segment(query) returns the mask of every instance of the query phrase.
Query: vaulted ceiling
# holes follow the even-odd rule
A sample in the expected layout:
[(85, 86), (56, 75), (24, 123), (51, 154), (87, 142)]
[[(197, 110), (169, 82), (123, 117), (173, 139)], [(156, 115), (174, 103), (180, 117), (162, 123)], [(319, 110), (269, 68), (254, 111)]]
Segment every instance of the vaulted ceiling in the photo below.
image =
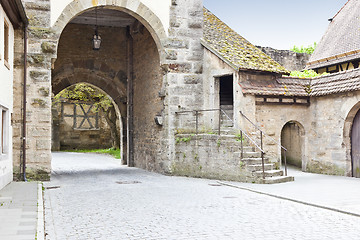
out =
[(70, 23), (80, 24), (93, 25), (103, 26), (118, 27), (124, 27), (128, 26), (132, 24), (136, 21), (136, 19), (128, 14), (120, 11), (100, 8), (100, 9), (93, 10), (85, 12), (82, 14), (73, 19)]

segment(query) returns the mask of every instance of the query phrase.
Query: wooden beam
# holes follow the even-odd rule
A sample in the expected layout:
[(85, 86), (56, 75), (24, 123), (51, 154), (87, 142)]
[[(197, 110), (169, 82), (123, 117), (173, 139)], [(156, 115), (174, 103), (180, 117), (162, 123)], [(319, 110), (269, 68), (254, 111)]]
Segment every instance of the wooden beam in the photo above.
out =
[[(309, 106), (310, 104), (310, 97), (304, 96), (279, 96), (259, 95), (255, 95), (255, 98), (262, 99), (264, 100), (260, 101), (262, 100), (257, 100), (255, 101), (256, 105), (298, 105)], [(269, 101), (270, 99), (274, 100), (278, 100), (276, 101)], [(286, 99), (291, 100), (289, 101), (283, 101)], [(300, 100), (304, 100), (307, 102), (302, 101), (298, 101)]]

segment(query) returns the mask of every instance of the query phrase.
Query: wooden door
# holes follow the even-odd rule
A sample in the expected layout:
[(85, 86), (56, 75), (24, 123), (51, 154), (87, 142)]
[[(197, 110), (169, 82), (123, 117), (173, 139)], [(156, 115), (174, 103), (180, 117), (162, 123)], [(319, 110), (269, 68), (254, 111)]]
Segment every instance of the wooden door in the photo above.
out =
[(358, 111), (354, 119), (352, 127), (351, 136), (351, 149), (352, 165), (352, 169), (353, 177), (360, 178), (360, 111)]

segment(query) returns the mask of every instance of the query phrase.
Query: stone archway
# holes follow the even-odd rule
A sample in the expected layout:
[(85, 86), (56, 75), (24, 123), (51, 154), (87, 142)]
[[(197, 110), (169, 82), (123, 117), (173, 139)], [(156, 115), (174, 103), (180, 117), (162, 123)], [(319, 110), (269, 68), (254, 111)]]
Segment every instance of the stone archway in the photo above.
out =
[[(102, 89), (89, 82), (78, 82), (58, 91), (54, 91), (54, 100), (52, 106), (52, 151), (70, 150), (74, 149), (78, 150), (87, 149), (108, 149), (114, 147), (119, 148), (122, 154), (123, 125), (119, 107), (117, 103)], [(63, 95), (56, 97), (60, 92), (68, 88), (77, 89), (76, 92), (93, 93), (95, 95), (89, 95), (89, 98), (73, 100), (64, 98)], [(111, 101), (112, 105), (109, 105), (108, 99)], [(97, 101), (100, 105), (96, 106)], [(100, 98), (103, 101), (99, 102)]]
[[(287, 164), (292, 165), (299, 168), (305, 169), (305, 160), (304, 141), (305, 131), (303, 126), (299, 122), (295, 121), (288, 121), (283, 127), (281, 131), (281, 145), (284, 146), (287, 150), (286, 154)], [(284, 154), (282, 151), (282, 161), (284, 161)]]
[[(133, 150), (133, 159), (139, 159), (131, 165), (154, 171), (171, 172), (171, 162), (175, 157), (175, 145), (174, 136), (176, 128), (175, 112), (179, 109), (192, 109), (202, 107), (203, 50), (200, 39), (203, 34), (203, 6), (201, 0), (195, 0), (180, 4), (176, 1), (165, 0), (163, 6), (148, 0), (116, 0), (111, 1), (99, 0), (66, 0), (69, 2), (54, 25), (50, 26), (51, 0), (24, 0), (26, 13), (29, 15), (27, 67), (23, 65), (24, 56), (17, 53), (15, 59), (15, 67), (14, 96), (23, 96), (21, 75), (26, 68), (28, 80), (26, 91), (26, 114), (22, 114), (24, 104), (18, 101), (14, 105), (13, 128), (13, 154), (15, 175), (21, 168), (17, 167), (26, 161), (27, 173), (34, 173), (37, 179), (47, 179), (51, 170), (51, 93), (68, 85), (71, 81), (76, 82), (78, 77), (87, 79), (87, 81), (98, 82), (102, 79), (101, 88), (108, 86), (106, 92), (118, 101), (127, 103), (125, 126), (135, 126), (126, 133), (135, 139)], [(120, 53), (126, 61), (126, 68), (116, 68), (114, 59), (97, 58), (94, 52), (89, 53), (89, 58), (77, 59), (76, 54), (82, 54), (86, 51), (79, 51), (85, 46), (90, 47), (94, 29), (88, 26), (86, 35), (71, 31), (74, 37), (85, 37), (80, 41), (69, 42), (62, 46), (60, 40), (69, 29), (76, 28), (75, 20), (82, 15), (95, 10), (120, 12), (134, 19), (134, 23), (119, 31), (126, 40), (123, 45), (119, 44), (119, 39), (103, 36), (104, 46), (120, 46), (124, 48)], [(124, 87), (113, 83), (121, 81), (118, 75), (126, 75), (126, 99), (115, 95), (123, 91)], [(75, 46), (81, 42), (84, 43), (74, 50), (72, 60), (61, 55), (62, 49)], [(22, 129), (27, 129), (26, 148), (23, 147)], [(169, 19), (169, 25), (163, 25), (163, 19)], [(102, 29), (106, 34), (112, 31), (110, 26), (107, 30)], [(18, 42), (22, 42), (21, 36), (17, 36)], [(108, 56), (116, 56), (116, 51)], [(22, 121), (22, 116), (26, 116), (26, 121)], [(132, 118), (128, 113), (133, 111)], [(77, 77), (71, 79), (72, 74)], [(95, 75), (98, 79), (92, 80)], [(26, 154), (21, 150), (26, 149)]]
[[(96, 88), (103, 92), (111, 98), (115, 107), (117, 115), (120, 115), (120, 129), (123, 131), (118, 134), (121, 136), (120, 144), (122, 164), (127, 164), (127, 130), (126, 126), (127, 118), (127, 108), (126, 103), (127, 99), (126, 92), (126, 76), (124, 72), (120, 71), (116, 74), (111, 73), (107, 74), (95, 69), (89, 69), (82, 67), (74, 67), (80, 63), (73, 62), (69, 62), (64, 66), (56, 71), (53, 72), (52, 81), (52, 92), (54, 96), (67, 87), (80, 83), (84, 83), (92, 85)], [(110, 66), (104, 66), (102, 67), (108, 69)], [(85, 78), (87, 82), (83, 82)]]
[[(119, 106), (127, 134), (122, 134), (137, 139), (127, 153), (128, 158), (130, 149), (133, 156), (129, 166), (135, 166), (151, 170), (162, 170), (156, 160), (161, 153), (159, 149), (163, 127), (155, 124), (154, 117), (162, 114), (164, 106), (163, 97), (158, 94), (163, 91), (163, 75), (161, 70), (163, 51), (163, 43), (167, 36), (160, 20), (151, 10), (137, 0), (131, 1), (114, 1), (110, 4), (103, 2), (95, 5), (91, 4), (98, 1), (72, 1), (65, 9), (54, 26), (50, 28), (49, 24), (50, 8), (50, 1), (43, 1), (39, 0), (26, 5), (29, 16), (34, 16), (30, 21), (28, 38), (29, 42), (28, 60), (27, 115), (26, 127), (27, 135), (26, 162), (28, 178), (48, 179), (51, 168), (51, 95), (72, 84), (79, 82), (88, 82), (107, 92)], [(113, 26), (100, 27), (99, 31), (103, 36), (102, 50), (96, 52), (92, 51), (91, 42), (94, 31), (93, 26), (70, 22), (82, 14), (93, 11), (95, 8), (107, 11), (121, 12), (133, 19), (130, 25), (121, 27)], [(14, 174), (20, 172), (22, 168), (18, 168), (24, 161), (20, 136), (22, 127), (22, 106), (20, 102), (14, 105), (14, 112), (19, 113), (14, 116), (14, 133), (13, 137), (14, 155)], [(22, 95), (21, 82), (14, 84), (14, 95)], [(24, 66), (19, 64), (18, 68), (19, 75)], [(130, 95), (133, 102), (128, 105)], [(21, 62), (21, 56), (18, 57), (17, 62)], [(132, 112), (130, 120), (128, 112)], [(140, 159), (135, 163), (133, 159)]]
[[(162, 76), (160, 70), (160, 62), (159, 51), (155, 40), (145, 26), (138, 22), (134, 17), (113, 8), (95, 8), (96, 15), (112, 18), (103, 25), (98, 24), (98, 31), (102, 38), (101, 49), (95, 52), (92, 48), (91, 40), (94, 33), (93, 25), (85, 22), (94, 11), (94, 7), (70, 20), (62, 32), (58, 42), (57, 57), (53, 64), (52, 77), (52, 87), (53, 93), (69, 85), (79, 82), (90, 83), (106, 91), (119, 107), (124, 125), (125, 136), (123, 148), (123, 163), (127, 162), (129, 166), (138, 166), (153, 170), (157, 153), (156, 149), (159, 145), (160, 137), (155, 136), (161, 133), (161, 128), (155, 126), (154, 117), (162, 112), (163, 104), (158, 94), (162, 87)], [(136, 163), (134, 159), (143, 159)], [(111, 21), (118, 24), (111, 25)]]
[(155, 42), (160, 52), (162, 51), (163, 47), (163, 42), (167, 37), (166, 32), (158, 16), (150, 9), (139, 0), (135, 0), (131, 1), (114, 1), (110, 4), (105, 3), (96, 1), (73, 1), (69, 4), (66, 7), (52, 28), (52, 30), (56, 35), (60, 36), (60, 35), (68, 23), (77, 16), (95, 7), (104, 7), (108, 9), (112, 9), (124, 12), (130, 15), (139, 21), (143, 25), (147, 28)]
[(352, 133), (353, 123), (356, 116), (360, 109), (360, 102), (357, 102), (351, 109), (345, 119), (345, 121), (343, 131), (343, 136), (344, 140), (343, 144), (345, 145), (346, 151), (346, 175), (349, 176), (353, 176), (352, 159), (352, 143), (351, 139)]

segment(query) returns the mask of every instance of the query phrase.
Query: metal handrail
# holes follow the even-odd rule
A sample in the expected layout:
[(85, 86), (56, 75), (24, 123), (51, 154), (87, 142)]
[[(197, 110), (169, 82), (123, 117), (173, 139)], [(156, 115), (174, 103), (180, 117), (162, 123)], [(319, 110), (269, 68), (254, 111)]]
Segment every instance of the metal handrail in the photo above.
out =
[[(241, 129), (239, 127), (240, 132), (246, 136), (262, 153), (265, 153), (263, 149), (259, 146), (258, 145), (248, 134)], [(222, 112), (233, 124), (234, 126), (234, 122), (223, 109), (220, 109)]]
[[(219, 108), (220, 109), (211, 109), (195, 110), (191, 110), (175, 112), (175, 114), (190, 113), (195, 113), (196, 119), (196, 136), (198, 133), (198, 118), (199, 112), (219, 111), (219, 120), (218, 133), (220, 136), (221, 130), (221, 113), (223, 113), (232, 123), (234, 126), (234, 122), (223, 109)], [(241, 158), (243, 158), (243, 152), (244, 154), (243, 145), (243, 135), (254, 144), (254, 145), (261, 153), (262, 163), (262, 167), (263, 179), (265, 179), (265, 163), (264, 158), (265, 152), (262, 147), (262, 142), (260, 147), (246, 132), (239, 128), (240, 133), (241, 149)]]
[(263, 139), (262, 136), (264, 135), (266, 137), (270, 138), (270, 140), (271, 140), (279, 146), (280, 146), (281, 149), (284, 150), (284, 162), (285, 172), (285, 176), (287, 176), (287, 156), (286, 158), (287, 149), (283, 146), (277, 141), (265, 133), (259, 126), (254, 123), (241, 111), (240, 110), (240, 114), (249, 122), (258, 130), (260, 131), (261, 145), (262, 146)]
[(267, 137), (283, 149), (287, 151), (287, 149), (280, 144), (274, 139), (263, 131), (259, 126), (255, 124), (245, 115), (244, 114), (241, 110), (240, 113), (246, 120), (247, 120), (256, 128), (260, 131)]
[(206, 112), (215, 111), (219, 111), (219, 120), (218, 131), (218, 135), (222, 134), (221, 133), (221, 125), (220, 127), (221, 119), (221, 113), (220, 115), (221, 109), (204, 109), (202, 110), (193, 110), (181, 111), (175, 112), (175, 114), (190, 113), (195, 113), (196, 119), (196, 136), (198, 133), (198, 118), (199, 112)]

